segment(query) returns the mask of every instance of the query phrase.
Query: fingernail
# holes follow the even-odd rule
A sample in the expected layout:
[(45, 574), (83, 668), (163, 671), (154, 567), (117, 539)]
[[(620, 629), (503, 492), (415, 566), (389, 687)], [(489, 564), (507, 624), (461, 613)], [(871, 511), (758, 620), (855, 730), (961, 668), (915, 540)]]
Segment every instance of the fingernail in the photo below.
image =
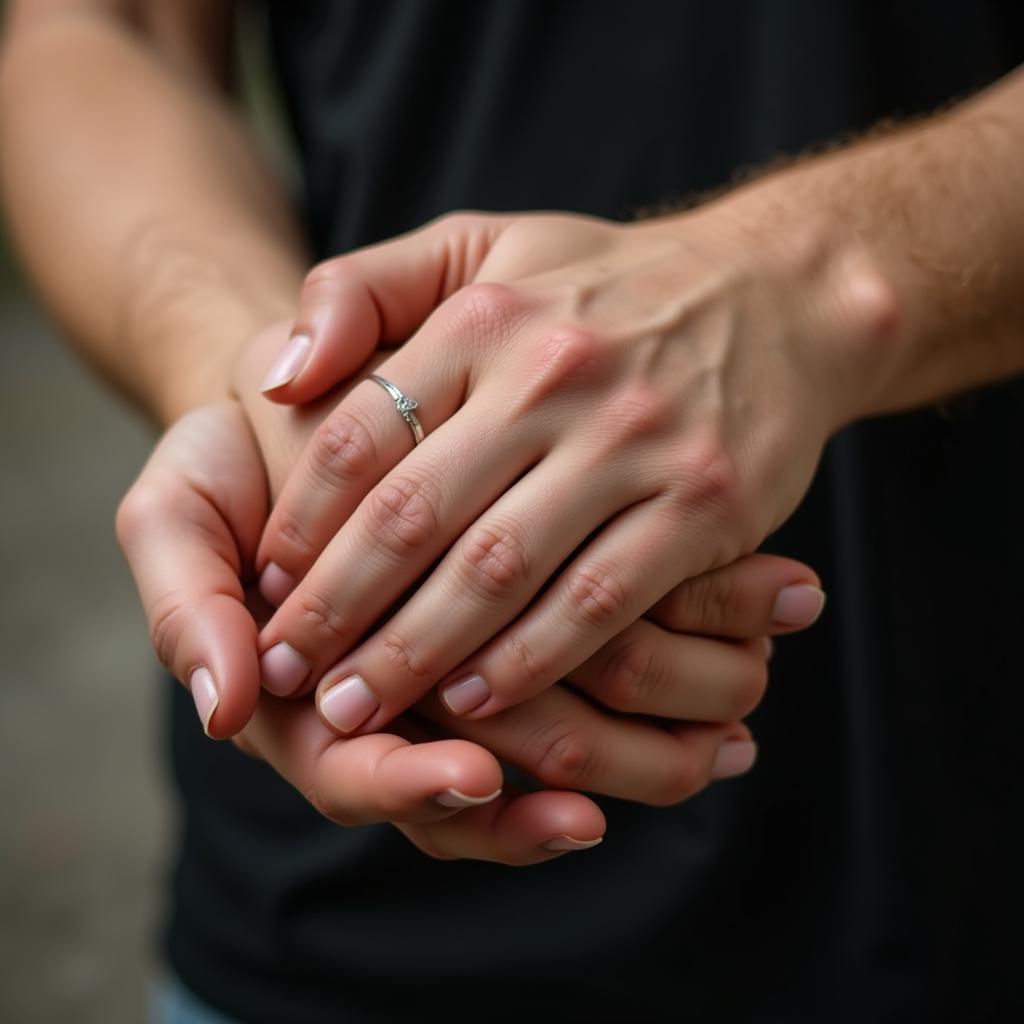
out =
[(486, 804), (497, 798), (502, 792), (501, 787), (488, 795), (481, 797), (471, 797), (453, 788), (448, 789), (434, 796), (435, 801), (442, 806), (448, 808), (464, 808)]
[(601, 837), (587, 841), (576, 839), (568, 835), (563, 834), (542, 844), (543, 849), (554, 851), (574, 851), (588, 849), (600, 844), (604, 839)]
[(301, 371), (307, 362), (312, 351), (313, 343), (309, 335), (300, 333), (293, 336), (269, 369), (261, 385), (261, 391), (265, 392), (280, 387), (294, 379)]
[(757, 756), (757, 744), (750, 741), (733, 740), (724, 742), (717, 752), (711, 772), (711, 778), (717, 780), (729, 778), (741, 775), (749, 771), (753, 766)]
[(204, 732), (209, 736), (208, 726), (219, 703), (219, 696), (212, 675), (206, 667), (199, 667), (192, 672), (189, 681), (189, 686)]
[(811, 625), (820, 616), (825, 604), (826, 594), (816, 586), (804, 584), (798, 584), (785, 587), (777, 597), (773, 612), (773, 621), (779, 625), (794, 627), (805, 627)]
[(280, 606), (294, 589), (297, 582), (294, 577), (275, 563), (269, 562), (260, 577), (259, 584), (259, 591), (266, 601), (276, 607)]
[(286, 642), (279, 642), (263, 653), (260, 658), (260, 668), (263, 687), (275, 696), (283, 697), (288, 696), (295, 692), (308, 676), (311, 664), (298, 652)]
[(321, 696), (319, 704), (321, 713), (338, 730), (345, 733), (350, 733), (364, 723), (381, 705), (370, 689), (360, 676), (352, 675), (330, 688)]
[(478, 675), (472, 675), (458, 682), (446, 686), (440, 693), (440, 698), (450, 712), (457, 715), (464, 714), (482, 705), (491, 695), (490, 690), (483, 678)]

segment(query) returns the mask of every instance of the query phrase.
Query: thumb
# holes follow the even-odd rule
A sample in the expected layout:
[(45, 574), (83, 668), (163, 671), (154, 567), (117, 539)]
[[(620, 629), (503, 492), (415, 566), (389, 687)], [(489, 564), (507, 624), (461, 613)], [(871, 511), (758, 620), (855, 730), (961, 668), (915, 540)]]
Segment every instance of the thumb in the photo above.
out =
[(260, 388), (270, 400), (286, 404), (301, 404), (319, 396), (356, 371), (380, 344), (397, 344), (407, 339), (448, 296), (472, 281), (498, 236), (513, 218), (499, 215), (464, 213), (446, 216), (412, 233), (320, 263), (311, 270), (302, 286), (297, 317), (288, 342), (268, 370)]

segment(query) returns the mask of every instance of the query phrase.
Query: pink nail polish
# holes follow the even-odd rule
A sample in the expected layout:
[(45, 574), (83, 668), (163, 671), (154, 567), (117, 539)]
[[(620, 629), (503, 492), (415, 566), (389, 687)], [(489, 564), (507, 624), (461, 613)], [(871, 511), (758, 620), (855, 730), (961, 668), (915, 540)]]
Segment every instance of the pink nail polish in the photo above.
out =
[(747, 773), (753, 766), (757, 756), (757, 745), (749, 741), (736, 740), (723, 742), (716, 755), (710, 776), (714, 781), (738, 776)]
[(285, 697), (295, 692), (305, 680), (310, 670), (310, 663), (290, 645), (283, 641), (276, 644), (263, 653), (260, 658), (260, 668), (262, 684), (265, 689), (276, 696)]
[(482, 797), (471, 797), (452, 787), (434, 796), (435, 801), (442, 806), (448, 808), (464, 808), (483, 805), (496, 799), (502, 792), (500, 787), (492, 793)]
[(219, 703), (219, 696), (212, 675), (206, 667), (199, 667), (192, 672), (189, 681), (189, 686), (204, 732), (209, 736), (208, 726)]
[(440, 699), (451, 713), (457, 715), (462, 715), (482, 705), (491, 695), (490, 689), (483, 678), (478, 675), (472, 675), (462, 680), (448, 685), (440, 692)]
[(826, 595), (820, 588), (805, 584), (798, 584), (784, 588), (777, 597), (773, 612), (773, 621), (779, 625), (795, 627), (806, 627), (812, 624), (820, 615), (825, 605)]
[(287, 384), (297, 376), (307, 363), (313, 347), (312, 338), (306, 334), (295, 334), (290, 340), (268, 371), (261, 385), (261, 391), (266, 392)]
[(259, 591), (266, 601), (276, 607), (280, 606), (294, 589), (297, 582), (294, 577), (275, 563), (269, 562), (260, 577), (259, 584)]
[(542, 844), (543, 849), (554, 851), (574, 851), (588, 849), (600, 844), (603, 840), (603, 837), (588, 841), (578, 840), (570, 836), (564, 834), (548, 841)]
[(328, 722), (341, 732), (350, 733), (359, 727), (377, 711), (380, 705), (376, 697), (361, 677), (353, 674), (327, 690), (320, 698), (319, 705), (321, 713)]

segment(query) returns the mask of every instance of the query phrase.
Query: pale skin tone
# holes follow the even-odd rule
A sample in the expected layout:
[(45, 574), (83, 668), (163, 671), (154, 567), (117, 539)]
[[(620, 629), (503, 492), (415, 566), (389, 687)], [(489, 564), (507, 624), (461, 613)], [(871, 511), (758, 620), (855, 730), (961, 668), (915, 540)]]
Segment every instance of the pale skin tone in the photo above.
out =
[[(567, 688), (558, 685), (500, 719), (476, 723), (453, 722), (433, 701), (421, 701), (414, 716), (401, 716), (386, 732), (344, 740), (323, 724), (308, 701), (283, 701), (264, 694), (251, 714), (244, 702), (252, 691), (239, 688), (225, 693), (217, 710), (249, 720), (239, 739), (242, 748), (265, 758), (330, 820), (346, 825), (392, 820), (421, 849), (436, 857), (473, 857), (522, 866), (593, 845), (604, 833), (604, 818), (595, 802), (579, 793), (544, 791), (525, 795), (505, 789), (496, 755), (541, 779), (584, 786), (589, 790), (657, 804), (674, 803), (699, 790), (722, 766), (717, 757), (726, 744), (745, 748), (750, 736), (744, 725), (614, 720), (598, 713)], [(265, 515), (266, 483), (259, 450), (237, 402), (203, 406), (184, 417), (165, 435), (122, 508), (118, 530), (132, 562), (161, 657), (184, 679), (203, 661), (219, 679), (255, 678), (255, 626), (248, 609), (264, 617), (258, 598), (245, 594), (238, 578), (238, 563), (252, 558)], [(648, 715), (673, 715), (687, 689), (700, 695), (705, 672), (744, 704), (756, 702), (764, 686), (764, 649), (761, 634), (791, 631), (772, 620), (778, 593), (796, 582), (799, 591), (817, 582), (812, 572), (791, 560), (757, 555), (682, 585), (662, 604), (655, 617), (634, 625), (645, 632), (644, 647), (659, 657), (684, 662), (684, 668), (649, 689), (634, 687), (639, 678), (616, 655), (616, 643), (629, 643), (630, 630), (614, 641), (608, 657), (581, 668), (573, 679), (596, 686), (625, 680), (625, 701), (641, 700)], [(584, 746), (593, 753), (581, 760), (573, 754)], [(302, 435), (289, 439), (298, 449)]]
[[(697, 722), (659, 728), (603, 716), (567, 689), (552, 688), (537, 705), (501, 723), (424, 725), (444, 712), (421, 706), (419, 723), (398, 723), (389, 734), (343, 744), (324, 728), (311, 704), (287, 704), (259, 695), (254, 622), (244, 602), (243, 579), (259, 535), (261, 496), (279, 489), (317, 417), (276, 409), (258, 395), (256, 384), (282, 340), (260, 330), (269, 321), (293, 316), (306, 256), (286, 201), (261, 163), (224, 94), (227, 11), (215, 4), (51, 2), (11, 4), (0, 76), (4, 186), (14, 233), (39, 289), (81, 349), (164, 425), (181, 420), (158, 448), (119, 512), (119, 532), (137, 577), (158, 652), (193, 690), (205, 727), (216, 737), (238, 734), (240, 746), (268, 760), (330, 819), (341, 822), (395, 821), (429, 854), (525, 864), (591, 845), (603, 834), (603, 818), (595, 803), (577, 793), (496, 794), (501, 779), (493, 751), (552, 784), (560, 780), (653, 803), (671, 803), (698, 791), (712, 778), (747, 768), (754, 755), (749, 730), (736, 721), (719, 724), (695, 706)], [(645, 625), (644, 651), (669, 670), (684, 659), (701, 702), (720, 688), (736, 717), (750, 709), (765, 689), (763, 636), (798, 627), (773, 620), (774, 601), (788, 586), (815, 590), (814, 572), (787, 559), (738, 562), (733, 571), (693, 581)], [(681, 716), (676, 688), (635, 685), (659, 681), (623, 657), (641, 623), (576, 676), (611, 689), (615, 701), (651, 715)], [(244, 395), (249, 421), (223, 402), (232, 376)], [(428, 741), (445, 734), (480, 739)], [(719, 641), (680, 634), (713, 634)]]
[[(302, 418), (273, 408), (243, 382), (273, 362), (261, 326), (292, 314), (304, 255), (286, 205), (249, 145), (220, 89), (218, 5), (182, 4), (170, 30), (159, 4), (16, 3), (0, 83), (4, 181), (17, 237), (44, 294), (89, 354), (165, 422), (227, 394), (234, 373), (267, 470), (299, 463), (256, 556), (252, 524), (238, 525), (204, 592), (184, 592), (186, 623), (201, 603), (230, 607), (232, 642), (219, 647), (200, 624), (180, 632), (164, 656), (184, 679), (206, 667), (219, 696), (208, 727), (222, 737), (242, 727), (257, 701), (256, 627), (242, 615), (239, 552), (306, 577), (258, 637), (262, 655), (284, 640), (308, 665), (293, 689), (328, 689), (357, 672), (375, 707), (351, 728), (364, 734), (469, 671), (487, 682), (488, 700), (459, 718), (431, 705), (450, 730), (500, 749), (488, 714), (527, 698), (559, 700), (572, 692), (559, 684), (666, 594), (751, 550), (799, 502), (827, 435), (852, 419), (919, 403), (1021, 371), (1022, 211), (1013, 169), (1021, 164), (1021, 77), (1016, 75), (952, 114), (773, 177), (690, 214), (629, 227), (555, 216), (461, 218), (395, 244), (384, 261), (356, 255), (320, 272), (304, 293), (298, 324), (314, 342), (308, 367), (272, 397), (302, 402), (359, 367), (377, 343), (412, 338), (381, 369), (419, 398), (429, 439), (409, 456), (404, 425), (375, 383), (360, 383), (324, 422), (361, 423), (377, 455), (323, 503), (317, 453), (346, 450), (315, 442), (304, 456), (291, 451)], [(420, 842), (429, 852), (523, 862), (541, 857), (552, 825), (585, 843), (602, 833), (595, 805), (576, 793), (502, 797), (452, 818), (454, 833)], [(344, 758), (382, 739), (370, 734), (336, 747), (308, 704), (262, 699), (245, 742), (323, 805), (318, 744)], [(356, 617), (405, 590), (387, 556), (388, 510), (399, 542), (408, 495), (386, 479), (400, 461), (399, 478), (439, 481), (438, 493), (426, 495), (427, 539), (413, 520), (413, 561), (452, 552), (385, 629), (362, 641)], [(589, 546), (522, 619), (514, 617), (583, 538), (569, 517), (531, 521), (529, 557), (494, 558), (522, 538), (494, 529), (545, 505), (580, 516), (577, 495), (587, 496)], [(716, 742), (666, 789), (617, 770), (593, 789), (631, 782), (634, 798), (669, 803), (706, 783), (723, 740), (748, 738), (742, 726), (710, 726)], [(336, 820), (405, 820), (426, 796), (395, 788), (384, 794), (343, 793), (324, 808)], [(469, 743), (442, 755), (480, 776), (436, 775), (475, 798), (490, 795), (486, 749)], [(359, 295), (370, 296), (384, 318), (344, 322)], [(570, 742), (552, 762), (565, 773), (591, 748)], [(360, 605), (326, 579), (342, 569), (359, 582)], [(433, 757), (436, 743), (405, 747), (402, 739), (387, 755)], [(309, 536), (290, 551), (281, 521), (287, 517)], [(449, 618), (460, 634), (443, 651), (433, 640)], [(223, 429), (250, 451), (235, 410)], [(124, 124), (145, 125), (147, 146), (135, 146)], [(137, 501), (122, 518), (129, 535), (139, 522)], [(576, 631), (571, 653), (556, 639), (567, 625)], [(457, 593), (439, 623), (437, 594)], [(471, 588), (468, 564), (489, 567)], [(675, 716), (680, 703), (641, 709)], [(492, 722), (518, 722), (508, 710)]]
[[(380, 366), (380, 375), (415, 393), (427, 439), (391, 469), (409, 446), (409, 432), (374, 382), (361, 384), (325, 419), (275, 508), (258, 552), (267, 596), (284, 602), (260, 635), (264, 684), (282, 696), (315, 687), (321, 716), (343, 735), (374, 731), (433, 688), (452, 713), (481, 719), (529, 698), (567, 674), (675, 585), (750, 551), (785, 520), (804, 494), (827, 437), (854, 420), (936, 400), (962, 388), (1019, 373), (1024, 366), (1024, 204), (1017, 178), (1024, 161), (1024, 74), (1018, 73), (947, 115), (794, 169), (689, 213), (627, 226), (552, 214), (455, 216), (394, 242), (326, 262), (307, 279), (292, 348), (308, 360), (289, 382), (272, 366), (265, 386), (274, 399), (298, 401), (333, 381), (332, 363), (376, 339), (412, 338)], [(445, 555), (412, 598), (367, 640), (365, 632), (397, 595)]]

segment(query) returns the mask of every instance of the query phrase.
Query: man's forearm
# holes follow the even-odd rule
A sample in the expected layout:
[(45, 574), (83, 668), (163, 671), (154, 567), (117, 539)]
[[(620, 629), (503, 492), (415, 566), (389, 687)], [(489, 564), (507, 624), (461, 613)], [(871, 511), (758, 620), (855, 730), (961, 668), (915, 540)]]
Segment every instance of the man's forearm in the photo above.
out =
[[(298, 231), (282, 194), (263, 166), (239, 118), (213, 79), (168, 52), (157, 35), (130, 24), (107, 4), (72, 2), (14, 7), (0, 70), (0, 125), (3, 131), (2, 170), (10, 223), (25, 262), (41, 293), (71, 336), (111, 379), (138, 398), (157, 418), (167, 423), (192, 405), (227, 392), (226, 366), (235, 350), (255, 329), (291, 312), (305, 261)], [(174, 9), (180, 13), (200, 6), (191, 1)], [(199, 17), (209, 20), (209, 6)]]
[(906, 408), (1024, 371), (1024, 190), (1021, 185), (1024, 162), (1024, 73), (1017, 72), (959, 107), (776, 174), (707, 207), (731, 215), (738, 229), (724, 243), (754, 254), (761, 270), (767, 262), (776, 285), (810, 311), (809, 345), (835, 345), (833, 362), (850, 397), (849, 419)]

